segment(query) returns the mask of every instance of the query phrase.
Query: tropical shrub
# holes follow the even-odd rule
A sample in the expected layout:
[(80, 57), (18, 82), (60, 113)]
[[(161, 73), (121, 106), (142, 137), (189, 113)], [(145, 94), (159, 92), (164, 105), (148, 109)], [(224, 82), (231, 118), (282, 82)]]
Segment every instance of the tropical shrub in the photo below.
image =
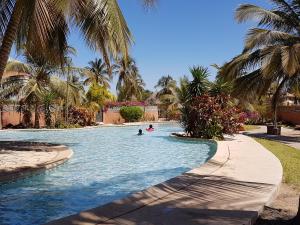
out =
[(88, 101), (97, 103), (98, 105), (102, 107), (107, 101), (111, 101), (115, 99), (115, 96), (111, 93), (107, 87), (103, 86), (100, 85), (96, 83), (92, 83), (90, 86), (88, 91), (86, 95)]
[(261, 117), (259, 113), (254, 111), (255, 112), (244, 112), (245, 122), (245, 124), (252, 125), (259, 124), (261, 120)]
[(93, 125), (93, 119), (94, 115), (87, 109), (83, 107), (71, 107), (69, 111), (69, 120), (70, 124), (77, 124), (81, 126), (88, 126)]
[(174, 120), (179, 121), (181, 116), (180, 110), (176, 109), (169, 109), (171, 110), (167, 110), (166, 115), (166, 119), (169, 120)]
[(230, 100), (229, 96), (225, 95), (210, 96), (210, 95), (205, 94), (194, 98), (184, 104), (181, 110), (182, 112), (181, 123), (187, 133), (192, 137), (211, 139), (213, 138), (222, 139), (224, 134), (233, 134), (238, 132), (241, 125), (244, 121), (244, 118), (240, 112), (238, 108), (234, 107), (230, 104)]
[(69, 124), (63, 121), (56, 121), (55, 126), (55, 128), (60, 129), (65, 129), (76, 128), (80, 128), (83, 127), (78, 124)]
[(142, 118), (144, 113), (142, 109), (140, 107), (134, 106), (123, 106), (122, 108), (121, 106), (120, 112), (121, 116), (125, 119), (126, 122), (134, 122), (138, 121)]

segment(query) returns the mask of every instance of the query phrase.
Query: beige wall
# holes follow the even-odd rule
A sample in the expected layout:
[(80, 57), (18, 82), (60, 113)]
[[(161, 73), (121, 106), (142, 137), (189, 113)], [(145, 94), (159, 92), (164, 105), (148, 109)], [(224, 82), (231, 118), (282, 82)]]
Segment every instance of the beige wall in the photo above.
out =
[[(11, 111), (7, 112), (2, 112), (2, 126), (5, 127), (9, 124), (16, 125), (20, 124), (22, 122), (23, 118), (23, 114), (21, 114), (21, 120), (20, 118), (20, 114), (18, 112), (14, 111)], [(44, 115), (42, 114), (40, 114), (40, 119), (39, 119), (41, 128), (42, 127), (46, 126), (45, 125)], [(32, 113), (32, 117), (31, 119), (33, 125), (34, 123), (35, 113)]]
[(103, 113), (103, 123), (106, 124), (121, 124), (125, 122), (125, 121), (122, 117), (119, 112), (116, 112), (108, 111)]
[(278, 117), (279, 119), (284, 121), (289, 122), (295, 125), (300, 125), (300, 106), (280, 106), (278, 109)]
[[(122, 117), (119, 112), (120, 107), (117, 107), (109, 109), (105, 112), (103, 112), (103, 123), (106, 124), (121, 124), (125, 122), (125, 121)], [(158, 121), (158, 110), (156, 106), (147, 106), (142, 108), (144, 111), (144, 116), (143, 120), (146, 121)]]

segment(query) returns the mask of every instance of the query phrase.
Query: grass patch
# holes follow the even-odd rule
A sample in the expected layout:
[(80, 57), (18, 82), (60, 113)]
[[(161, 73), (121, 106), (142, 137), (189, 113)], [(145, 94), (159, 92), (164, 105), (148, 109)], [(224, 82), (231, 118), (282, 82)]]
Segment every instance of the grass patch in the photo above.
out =
[(270, 151), (280, 160), (283, 167), (284, 178), (284, 182), (297, 188), (298, 189), (300, 189), (300, 150), (299, 150), (276, 141), (267, 140), (265, 139), (255, 138), (255, 140), (261, 144), (267, 149)]
[(257, 129), (261, 128), (260, 127), (256, 125), (244, 125), (243, 127), (245, 131), (249, 131)]

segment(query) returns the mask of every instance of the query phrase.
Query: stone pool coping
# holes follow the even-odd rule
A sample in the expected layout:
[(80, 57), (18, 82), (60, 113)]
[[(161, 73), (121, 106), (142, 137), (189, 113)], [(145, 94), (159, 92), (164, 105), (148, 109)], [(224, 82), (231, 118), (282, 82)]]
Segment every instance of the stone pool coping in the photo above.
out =
[(14, 129), (10, 128), (8, 129), (4, 129), (0, 130), (0, 132), (13, 131), (30, 131), (34, 132), (39, 131), (59, 131), (78, 130), (88, 130), (97, 128), (114, 127), (125, 127), (138, 126), (142, 126), (152, 124), (160, 125), (161, 124), (167, 124), (165, 125), (174, 124), (179, 124), (179, 122), (177, 121), (151, 121), (147, 122), (136, 122), (117, 124), (102, 124), (94, 126), (88, 126), (76, 128), (64, 128), (60, 129), (56, 128), (51, 129), (47, 128), (25, 128), (19, 129), (21, 128)]
[(262, 210), (264, 206), (270, 204), (276, 196), (282, 180), (282, 167), (278, 159), (261, 145), (249, 137), (240, 134), (223, 141), (218, 141), (218, 149), (213, 158), (203, 165), (179, 176), (167, 181), (108, 204), (57, 220), (46, 224), (51, 225), (74, 224), (78, 225), (89, 224), (120, 224), (124, 225), (143, 224), (147, 225), (150, 224), (182, 224), (229, 225), (253, 224)]
[(62, 164), (72, 157), (73, 151), (69, 148), (63, 145), (53, 144), (34, 142), (12, 141), (0, 141), (0, 162), (3, 161), (3, 163), (0, 163), (0, 182), (5, 182), (13, 180), (30, 175), (37, 172), (41, 172), (45, 170), (50, 169)]

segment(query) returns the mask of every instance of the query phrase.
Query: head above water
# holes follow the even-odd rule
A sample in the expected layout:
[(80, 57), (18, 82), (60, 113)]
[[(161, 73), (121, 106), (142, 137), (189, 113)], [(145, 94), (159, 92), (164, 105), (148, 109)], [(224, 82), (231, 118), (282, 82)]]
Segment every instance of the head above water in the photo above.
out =
[(139, 129), (138, 134), (141, 135), (143, 134), (142, 129)]
[(149, 128), (152, 129), (153, 127), (152, 123), (151, 125), (150, 123)]

